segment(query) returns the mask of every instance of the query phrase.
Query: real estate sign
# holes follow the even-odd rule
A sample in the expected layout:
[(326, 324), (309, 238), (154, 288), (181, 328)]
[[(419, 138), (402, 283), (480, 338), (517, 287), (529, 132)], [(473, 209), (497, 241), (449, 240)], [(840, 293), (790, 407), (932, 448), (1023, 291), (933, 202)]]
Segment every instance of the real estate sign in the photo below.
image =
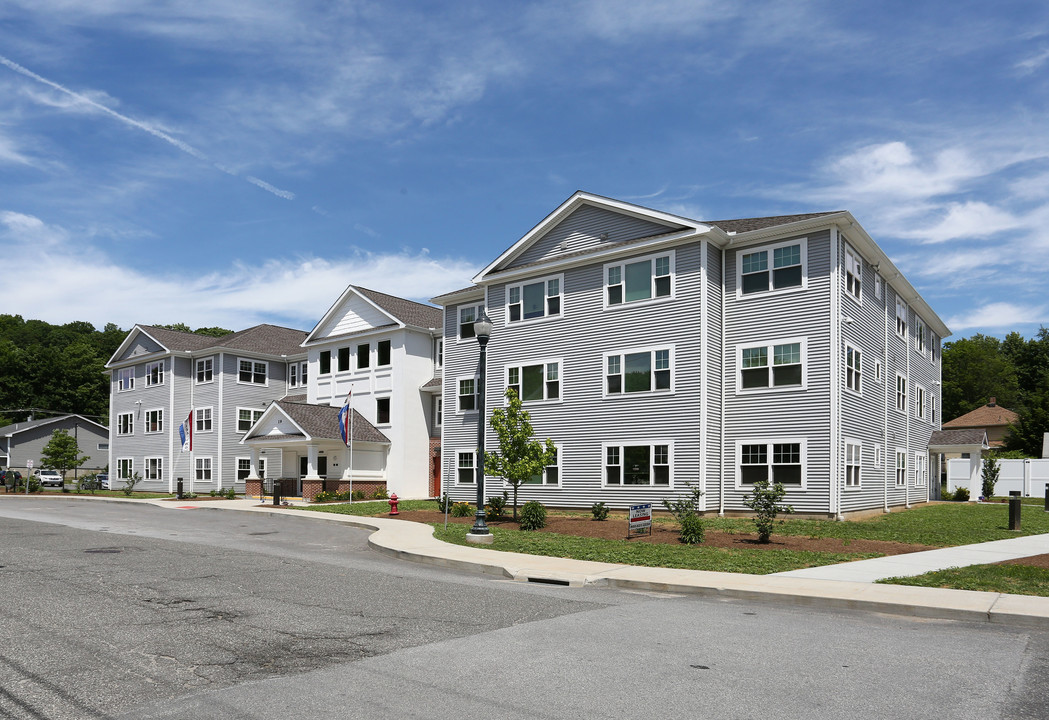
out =
[(652, 503), (642, 504), (629, 506), (628, 527), (628, 535), (649, 533), (647, 534), (651, 534), (651, 517)]

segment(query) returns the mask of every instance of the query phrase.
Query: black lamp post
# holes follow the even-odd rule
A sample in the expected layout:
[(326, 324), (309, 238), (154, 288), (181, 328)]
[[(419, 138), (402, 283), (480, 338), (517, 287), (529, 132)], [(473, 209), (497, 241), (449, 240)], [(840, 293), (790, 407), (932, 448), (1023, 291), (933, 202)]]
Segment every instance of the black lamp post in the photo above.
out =
[(492, 323), (482, 308), (479, 316), (473, 327), (480, 348), (478, 390), (478, 428), (476, 481), (477, 493), (477, 507), (475, 523), (468, 534), (478, 541), (483, 542), (492, 536), (486, 522), (486, 515), (484, 505), (485, 410), (486, 347), (490, 339), (492, 328)]

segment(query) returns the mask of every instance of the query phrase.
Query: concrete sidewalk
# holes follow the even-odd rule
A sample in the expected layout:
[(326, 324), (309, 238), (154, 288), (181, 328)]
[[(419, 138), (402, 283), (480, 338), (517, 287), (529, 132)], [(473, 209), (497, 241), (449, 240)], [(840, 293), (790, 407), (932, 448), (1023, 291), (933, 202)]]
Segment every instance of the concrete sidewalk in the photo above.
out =
[(389, 518), (360, 517), (259, 504), (258, 500), (140, 500), (86, 497), (81, 499), (152, 504), (170, 510), (231, 510), (289, 515), (374, 530), (367, 541), (374, 550), (401, 559), (528, 582), (574, 586), (597, 586), (696, 594), (705, 596), (765, 601), (815, 607), (871, 611), (918, 617), (1000, 623), (1049, 630), (1049, 598), (971, 591), (875, 584), (874, 578), (920, 574), (931, 569), (992, 562), (1049, 552), (1049, 535), (1032, 536), (794, 571), (772, 575), (756, 575), (622, 565), (504, 552), (445, 543), (434, 538), (432, 526)]
[[(369, 538), (371, 548), (400, 559), (498, 576), (518, 581), (573, 586), (585, 585), (697, 594), (706, 596), (766, 601), (816, 607), (872, 611), (928, 618), (976, 621), (1049, 629), (1049, 598), (970, 591), (874, 584), (873, 579), (898, 575), (921, 574), (929, 569), (991, 562), (1049, 552), (1049, 535), (1032, 536), (770, 575), (757, 575), (621, 565), (505, 552), (438, 542), (431, 526), (389, 518), (360, 517), (261, 505), (255, 500), (211, 501), (195, 503), (191, 500), (175, 503), (168, 501), (142, 501), (173, 509), (230, 509), (291, 515), (376, 530)], [(852, 571), (854, 566), (883, 562), (888, 563), (870, 570)], [(824, 570), (826, 577), (800, 574)], [(926, 556), (908, 564), (908, 558)]]

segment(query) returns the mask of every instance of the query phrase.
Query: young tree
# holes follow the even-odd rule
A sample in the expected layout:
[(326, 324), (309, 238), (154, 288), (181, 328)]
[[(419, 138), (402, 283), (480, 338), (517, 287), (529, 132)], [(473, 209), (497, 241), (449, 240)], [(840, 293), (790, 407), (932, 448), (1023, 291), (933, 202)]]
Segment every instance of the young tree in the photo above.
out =
[(794, 513), (794, 508), (789, 505), (780, 505), (779, 501), (785, 496), (786, 492), (782, 484), (778, 482), (771, 485), (767, 480), (759, 480), (754, 483), (754, 489), (753, 494), (744, 495), (744, 504), (755, 512), (754, 521), (759, 534), (759, 543), (769, 543), (775, 520), (779, 513)]
[(984, 498), (989, 499), (993, 496), (996, 484), (999, 478), (1000, 470), (998, 460), (993, 456), (989, 455), (983, 458), (982, 477), (982, 494)]
[(514, 389), (507, 389), (508, 406), (504, 408), (496, 408), (493, 412), (490, 424), (497, 434), (499, 442), (499, 452), (485, 453), (485, 474), (502, 477), (513, 486), (513, 517), (517, 521), (518, 491), (520, 486), (535, 476), (541, 476), (545, 467), (556, 461), (556, 449), (551, 439), (541, 442), (533, 439), (533, 430), (528, 412), (522, 409), (521, 401)]
[(44, 467), (60, 470), (64, 481), (67, 470), (78, 467), (88, 460), (89, 456), (78, 456), (80, 451), (76, 439), (63, 429), (57, 429), (53, 433), (49, 442), (43, 447), (41, 461)]

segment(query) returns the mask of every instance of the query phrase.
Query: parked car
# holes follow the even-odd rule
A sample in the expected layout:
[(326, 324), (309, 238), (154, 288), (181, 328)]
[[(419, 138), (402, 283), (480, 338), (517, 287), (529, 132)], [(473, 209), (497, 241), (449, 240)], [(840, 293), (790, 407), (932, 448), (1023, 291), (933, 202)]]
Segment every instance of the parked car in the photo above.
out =
[(64, 483), (63, 477), (57, 470), (49, 469), (42, 469), (35, 472), (42, 487), (50, 486), (62, 487)]
[(13, 488), (19, 485), (22, 480), (22, 476), (20, 472), (13, 470), (7, 469), (5, 470), (0, 470), (0, 483), (1, 483), (9, 488)]
[(107, 473), (99, 473), (96, 478), (97, 487), (101, 489), (110, 490), (111, 489), (110, 484), (109, 477)]

